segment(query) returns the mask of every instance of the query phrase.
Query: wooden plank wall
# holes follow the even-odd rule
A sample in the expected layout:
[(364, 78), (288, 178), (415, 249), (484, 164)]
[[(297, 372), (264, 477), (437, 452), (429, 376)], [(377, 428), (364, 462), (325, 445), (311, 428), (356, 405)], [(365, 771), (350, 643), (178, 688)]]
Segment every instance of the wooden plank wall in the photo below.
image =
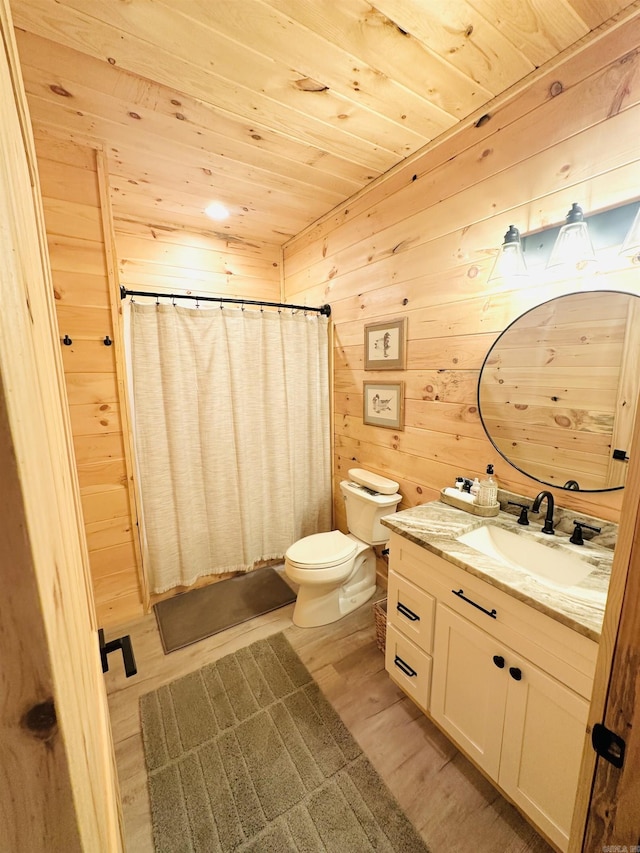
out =
[(69, 346), (61, 345), (93, 584), (98, 623), (104, 627), (126, 622), (142, 614), (143, 610), (134, 537), (135, 523), (129, 497), (120, 406), (115, 370), (114, 347), (102, 343), (107, 335), (113, 340), (109, 287), (95, 149), (36, 131), (36, 143), (60, 337), (69, 336), (73, 343)]
[(182, 293), (275, 301), (279, 301), (281, 296), (281, 251), (280, 246), (205, 232), (208, 220), (203, 215), (203, 231), (199, 232), (115, 218), (114, 224), (120, 283), (128, 288), (164, 293)]
[[(640, 122), (639, 25), (637, 21), (606, 35), (570, 60), (534, 75), (529, 84), (490, 106), (487, 115), (431, 146), (284, 246), (285, 298), (331, 303), (335, 328), (335, 484), (354, 463), (400, 481), (404, 508), (432, 499), (458, 475), (481, 475), (487, 462), (495, 462), (498, 481), (508, 489), (532, 497), (542, 488), (501, 459), (484, 434), (477, 410), (476, 389), (483, 358), (500, 332), (524, 311), (552, 297), (589, 287), (639, 291), (637, 271), (612, 254), (594, 279), (553, 280), (540, 270), (527, 285), (518, 289), (488, 282), (492, 261), (510, 223), (525, 233), (561, 222), (575, 200), (588, 212), (632, 200), (640, 185), (640, 168), (637, 130)], [(407, 370), (371, 372), (363, 370), (363, 327), (367, 322), (408, 316)], [(405, 429), (400, 431), (362, 425), (362, 384), (364, 380), (405, 381)], [(557, 492), (558, 505), (616, 521), (619, 516), (622, 492), (572, 493)], [(342, 501), (335, 499), (335, 511), (340, 528), (344, 529)]]

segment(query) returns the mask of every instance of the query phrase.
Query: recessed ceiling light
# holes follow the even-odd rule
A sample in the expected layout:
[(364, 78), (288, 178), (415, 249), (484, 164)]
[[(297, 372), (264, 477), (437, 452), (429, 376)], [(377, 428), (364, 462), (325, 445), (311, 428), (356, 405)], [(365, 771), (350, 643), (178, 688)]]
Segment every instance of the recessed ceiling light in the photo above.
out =
[(211, 202), (205, 210), (206, 215), (215, 220), (225, 220), (229, 215), (229, 211), (221, 202)]

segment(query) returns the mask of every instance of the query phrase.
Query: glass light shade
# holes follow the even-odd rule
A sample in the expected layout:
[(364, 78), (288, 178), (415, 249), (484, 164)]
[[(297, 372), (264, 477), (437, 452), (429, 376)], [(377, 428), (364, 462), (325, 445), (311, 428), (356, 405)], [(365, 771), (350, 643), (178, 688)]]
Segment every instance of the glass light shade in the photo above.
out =
[(511, 225), (505, 235), (503, 243), (497, 256), (492, 270), (488, 280), (489, 282), (503, 279), (510, 279), (516, 277), (523, 277), (528, 276), (528, 272), (525, 261), (520, 240), (520, 235), (519, 231), (515, 226)]
[(640, 208), (639, 208), (632, 225), (623, 242), (619, 252), (621, 255), (636, 256), (640, 254)]
[(583, 268), (587, 265), (596, 261), (596, 257), (582, 209), (575, 202), (566, 217), (566, 224), (560, 230), (547, 263), (547, 268), (561, 266), (565, 266), (575, 269)]

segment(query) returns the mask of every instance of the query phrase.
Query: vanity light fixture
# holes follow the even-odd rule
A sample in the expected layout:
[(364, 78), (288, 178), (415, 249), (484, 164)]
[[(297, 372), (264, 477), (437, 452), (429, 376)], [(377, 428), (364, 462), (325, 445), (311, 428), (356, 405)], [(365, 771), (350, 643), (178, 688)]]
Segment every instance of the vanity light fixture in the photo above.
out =
[(504, 236), (504, 241), (497, 256), (491, 273), (488, 280), (489, 282), (501, 279), (510, 279), (516, 277), (524, 277), (528, 276), (528, 272), (523, 254), (519, 231), (514, 225), (510, 225), (508, 230)]
[(212, 202), (205, 208), (205, 214), (216, 221), (221, 221), (229, 217), (229, 210), (220, 202)]
[(640, 207), (639, 207), (631, 227), (626, 236), (621, 246), (619, 254), (632, 257), (635, 260), (640, 261)]
[(565, 266), (577, 269), (583, 269), (588, 265), (596, 262), (596, 257), (582, 209), (577, 203), (573, 203), (571, 209), (567, 215), (565, 224), (561, 227), (547, 263), (547, 268), (561, 266)]
[[(551, 225), (540, 230), (522, 234), (512, 224), (504, 237), (504, 241), (495, 259), (488, 281), (513, 278), (514, 286), (525, 281), (525, 276), (540, 276), (545, 267), (551, 267), (554, 275), (563, 268), (568, 276), (595, 266), (602, 251), (609, 267), (613, 262), (613, 257), (627, 257), (626, 263), (640, 264), (640, 212), (638, 199), (588, 214), (588, 223), (579, 205), (574, 203), (563, 225)], [(580, 249), (582, 236), (586, 236), (586, 251)]]

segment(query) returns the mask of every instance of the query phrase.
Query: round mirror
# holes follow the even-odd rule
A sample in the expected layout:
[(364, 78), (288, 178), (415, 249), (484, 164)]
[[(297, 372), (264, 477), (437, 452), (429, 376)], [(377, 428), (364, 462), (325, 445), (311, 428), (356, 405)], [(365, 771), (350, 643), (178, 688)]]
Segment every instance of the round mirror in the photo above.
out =
[(507, 327), (488, 352), (481, 370), (478, 388), (479, 413), (486, 433), (500, 454), (519, 471), (546, 485), (583, 491), (606, 491), (624, 487), (640, 380), (638, 362), (640, 351), (640, 296), (616, 291), (591, 291), (558, 297), (529, 310)]

